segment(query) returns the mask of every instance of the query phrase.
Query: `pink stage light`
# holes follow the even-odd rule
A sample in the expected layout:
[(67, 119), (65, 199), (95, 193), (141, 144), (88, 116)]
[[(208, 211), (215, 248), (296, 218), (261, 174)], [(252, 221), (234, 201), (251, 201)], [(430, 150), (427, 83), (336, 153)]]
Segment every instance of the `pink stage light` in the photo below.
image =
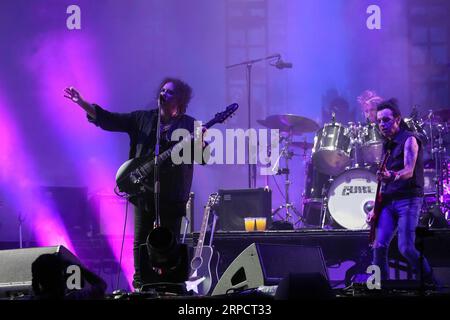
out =
[[(70, 34), (64, 32), (47, 34), (36, 43), (37, 50), (30, 56), (25, 58), (26, 64), (39, 83), (39, 89), (40, 103), (43, 107), (43, 112), (47, 115), (49, 124), (52, 125), (67, 148), (61, 153), (67, 157), (67, 162), (76, 165), (70, 170), (75, 170), (81, 181), (92, 190), (109, 190), (112, 194), (115, 186), (114, 176), (118, 165), (111, 162), (110, 157), (111, 150), (105, 149), (104, 135), (100, 129), (89, 123), (86, 119), (83, 111), (75, 104), (63, 97), (63, 88), (72, 85), (81, 91), (84, 97), (97, 101), (107, 102), (107, 92), (103, 87), (104, 80), (97, 64), (99, 60), (95, 54), (95, 41), (84, 34)], [(127, 237), (124, 247), (122, 262), (122, 270), (131, 288), (134, 270), (132, 252), (132, 241)], [(106, 216), (98, 216), (97, 219), (104, 229), (111, 234), (122, 234), (123, 219), (112, 219)], [(120, 259), (121, 241), (108, 236), (107, 241), (117, 261)], [(114, 212), (117, 207), (106, 208), (111, 211), (111, 216), (123, 216), (124, 212)]]
[[(119, 261), (120, 257), (122, 242), (122, 237), (125, 220), (125, 212), (123, 207), (115, 205), (111, 202), (105, 201), (103, 204), (102, 212), (107, 214), (101, 214), (97, 218), (103, 229), (102, 233), (106, 235), (108, 243), (117, 261)], [(126, 277), (129, 287), (132, 288), (134, 270), (133, 247), (133, 238), (126, 235), (124, 241), (121, 266), (122, 272)], [(90, 170), (95, 171), (95, 179), (106, 182), (110, 185), (109, 190), (113, 190), (114, 187), (112, 183), (114, 179), (110, 171), (100, 166), (93, 166)], [(127, 222), (126, 229), (126, 234), (128, 235), (132, 233), (133, 225)], [(133, 215), (133, 207), (130, 203), (128, 206), (128, 216)]]
[(0, 93), (0, 151), (1, 149), (0, 166), (2, 169), (1, 181), (6, 194), (11, 197), (10, 201), (14, 204), (17, 211), (26, 214), (31, 220), (30, 224), (39, 246), (65, 245), (69, 250), (75, 252), (74, 248), (63, 225), (54, 209), (43, 204), (35, 190), (40, 180), (34, 167), (29, 155), (23, 151), (28, 150), (18, 129), (15, 125), (16, 121), (8, 111), (6, 100)]

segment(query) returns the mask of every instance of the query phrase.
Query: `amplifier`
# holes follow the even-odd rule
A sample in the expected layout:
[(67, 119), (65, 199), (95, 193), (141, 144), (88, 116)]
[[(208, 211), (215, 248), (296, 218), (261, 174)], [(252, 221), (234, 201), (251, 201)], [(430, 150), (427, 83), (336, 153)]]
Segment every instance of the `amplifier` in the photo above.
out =
[(219, 190), (220, 200), (217, 210), (218, 219), (217, 224), (217, 230), (228, 231), (241, 231), (245, 230), (244, 221), (244, 217), (265, 217), (267, 222), (267, 229), (271, 228), (272, 221), (271, 217), (272, 193), (270, 189), (266, 188), (257, 188), (255, 189)]

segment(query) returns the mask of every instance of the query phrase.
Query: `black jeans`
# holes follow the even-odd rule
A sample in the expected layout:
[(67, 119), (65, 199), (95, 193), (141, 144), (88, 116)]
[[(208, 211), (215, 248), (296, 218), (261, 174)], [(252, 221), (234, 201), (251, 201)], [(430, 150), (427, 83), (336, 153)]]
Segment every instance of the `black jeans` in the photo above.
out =
[[(141, 280), (139, 246), (146, 243), (147, 238), (151, 230), (153, 230), (155, 218), (154, 209), (154, 202), (151, 201), (145, 205), (135, 206), (134, 215), (134, 220), (135, 226), (133, 248), (135, 273), (133, 279), (133, 286), (136, 288), (140, 288), (143, 284)], [(185, 214), (186, 210), (186, 202), (178, 202), (160, 201), (160, 220), (161, 226), (171, 230), (175, 238), (179, 242), (182, 218)]]

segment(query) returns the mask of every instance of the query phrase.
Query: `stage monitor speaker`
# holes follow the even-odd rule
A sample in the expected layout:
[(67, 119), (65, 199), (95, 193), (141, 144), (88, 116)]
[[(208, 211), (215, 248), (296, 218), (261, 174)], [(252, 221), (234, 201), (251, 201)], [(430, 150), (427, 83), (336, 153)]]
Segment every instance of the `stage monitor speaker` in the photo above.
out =
[(323, 256), (321, 248), (316, 246), (310, 246), (271, 244), (253, 243), (242, 252), (238, 256), (229, 266), (225, 271), (214, 289), (211, 295), (222, 295), (251, 288), (257, 288), (261, 286), (276, 285), (290, 273), (319, 273), (328, 281), (327, 268)]
[(230, 231), (245, 231), (244, 218), (247, 217), (265, 217), (267, 222), (267, 228), (270, 228), (272, 223), (271, 212), (272, 201), (271, 198), (272, 194), (270, 189), (262, 188), (255, 189), (222, 190), (219, 190), (220, 202), (217, 211), (218, 217), (217, 230)]
[(32, 278), (31, 265), (41, 254), (57, 254), (66, 261), (74, 265), (81, 265), (79, 259), (63, 246), (51, 246), (49, 247), (42, 247), (6, 250), (0, 250), (0, 297), (8, 297), (16, 295), (20, 293), (27, 295), (32, 293)]

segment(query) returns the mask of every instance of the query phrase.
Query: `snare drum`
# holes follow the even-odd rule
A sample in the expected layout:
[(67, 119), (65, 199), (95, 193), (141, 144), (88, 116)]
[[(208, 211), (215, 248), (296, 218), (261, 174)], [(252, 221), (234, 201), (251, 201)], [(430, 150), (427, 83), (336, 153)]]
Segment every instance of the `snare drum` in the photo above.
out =
[(354, 168), (346, 171), (334, 179), (330, 187), (328, 194), (328, 209), (331, 216), (338, 224), (347, 229), (354, 230), (368, 229), (369, 227), (366, 221), (367, 214), (373, 209), (376, 196), (377, 182), (376, 175), (367, 169), (361, 168)]
[(377, 164), (381, 161), (383, 145), (383, 138), (378, 128), (377, 124), (372, 123), (365, 126), (362, 131), (362, 137), (361, 156), (364, 163), (365, 164), (369, 165), (373, 164)]
[(320, 172), (333, 176), (342, 172), (346, 167), (350, 165), (351, 140), (347, 133), (347, 129), (340, 123), (331, 123), (326, 125), (317, 132), (314, 141), (314, 146), (312, 152), (313, 163)]

